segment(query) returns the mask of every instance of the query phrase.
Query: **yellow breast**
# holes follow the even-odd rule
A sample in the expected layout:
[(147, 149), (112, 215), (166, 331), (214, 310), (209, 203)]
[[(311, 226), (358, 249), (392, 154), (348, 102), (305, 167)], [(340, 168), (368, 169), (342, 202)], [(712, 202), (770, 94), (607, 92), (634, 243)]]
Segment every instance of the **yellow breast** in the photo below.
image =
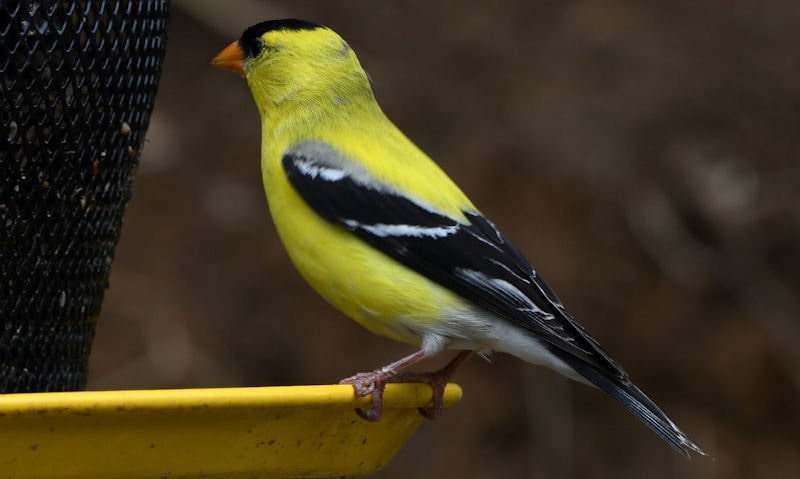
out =
[[(289, 256), (304, 279), (324, 298), (358, 323), (377, 334), (408, 343), (419, 344), (421, 333), (437, 322), (443, 310), (455, 308), (462, 300), (455, 294), (402, 265), (364, 242), (343, 228), (325, 221), (306, 205), (290, 184), (283, 171), (281, 161), (285, 149), (298, 141), (310, 140), (328, 142), (349, 157), (366, 155), (370, 160), (363, 162), (371, 172), (399, 188), (406, 186), (403, 182), (421, 182), (413, 189), (431, 197), (426, 201), (457, 216), (461, 214), (460, 205), (441, 201), (441, 191), (427, 186), (440, 175), (445, 175), (400, 133), (387, 135), (385, 124), (380, 135), (355, 137), (358, 125), (348, 124), (347, 131), (336, 131), (331, 126), (319, 130), (316, 135), (300, 139), (291, 135), (265, 135), (262, 147), (262, 171), (266, 194), (274, 223)], [(399, 150), (407, 156), (397, 161), (413, 163), (404, 171), (416, 171), (417, 176), (385, 174), (379, 166), (381, 161), (393, 161)]]

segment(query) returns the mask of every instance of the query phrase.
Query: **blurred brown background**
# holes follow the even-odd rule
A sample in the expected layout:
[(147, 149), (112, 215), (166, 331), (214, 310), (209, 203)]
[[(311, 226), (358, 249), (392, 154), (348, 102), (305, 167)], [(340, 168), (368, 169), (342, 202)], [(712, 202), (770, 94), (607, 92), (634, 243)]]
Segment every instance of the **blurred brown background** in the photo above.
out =
[(466, 392), (462, 403), (435, 423), (427, 423), (379, 477), (551, 478), (800, 477), (800, 161), (800, 8), (796, 1), (613, 1), (517, 2), (197, 1), (174, 1), (168, 50), (156, 106), (116, 257), (93, 352), (90, 383), (94, 389), (332, 383), (355, 372), (372, 369), (410, 352), (411, 348), (371, 335), (321, 301), (292, 269), (269, 220), (259, 175), (259, 119), (244, 81), (208, 65), (211, 58), (250, 25), (269, 18), (298, 17), (330, 25), (350, 42), (374, 81), (378, 99), (391, 118), (458, 181), (474, 201), (524, 251), (574, 314), (628, 370), (636, 382), (715, 458), (686, 461), (602, 393), (508, 357), (498, 356), (492, 365), (474, 359), (455, 376)]

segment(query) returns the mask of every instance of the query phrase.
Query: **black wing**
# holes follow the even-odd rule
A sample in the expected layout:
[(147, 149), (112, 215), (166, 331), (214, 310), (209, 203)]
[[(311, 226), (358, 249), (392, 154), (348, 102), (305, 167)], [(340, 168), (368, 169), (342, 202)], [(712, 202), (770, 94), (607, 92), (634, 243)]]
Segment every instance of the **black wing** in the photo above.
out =
[(617, 400), (677, 450), (688, 456), (689, 449), (705, 455), (662, 411), (629, 380), (627, 374), (565, 310), (555, 294), (522, 255), (490, 221), (475, 211), (462, 211), (470, 223), (462, 223), (442, 214), (423, 202), (403, 194), (375, 178), (327, 144), (310, 142), (297, 145), (286, 152), (282, 160), (284, 171), (294, 188), (313, 210), (326, 220), (339, 225), (399, 262), (544, 340), (549, 350), (582, 376)]
[(303, 143), (288, 150), (282, 160), (284, 170), (291, 184), (312, 209), (322, 217), (349, 230), (363, 240), (396, 260), (499, 316), (533, 333), (560, 352), (566, 352), (618, 379), (626, 379), (625, 373), (564, 309), (556, 295), (523, 256), (490, 221), (475, 211), (463, 211), (470, 224), (459, 222), (377, 180), (325, 143)]

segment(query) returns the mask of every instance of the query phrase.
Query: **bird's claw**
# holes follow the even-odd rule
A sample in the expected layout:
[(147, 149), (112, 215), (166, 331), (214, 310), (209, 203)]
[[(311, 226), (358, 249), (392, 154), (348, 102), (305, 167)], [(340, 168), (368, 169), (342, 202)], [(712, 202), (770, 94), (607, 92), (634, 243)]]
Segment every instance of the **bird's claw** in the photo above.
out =
[(354, 410), (358, 416), (365, 420), (372, 422), (377, 422), (382, 414), (377, 414), (377, 413), (374, 407), (368, 409), (354, 408)]
[(360, 373), (341, 380), (338, 384), (349, 384), (353, 386), (355, 394), (359, 397), (364, 397), (376, 390), (377, 386), (381, 381), (377, 379), (375, 373)]
[(373, 422), (377, 421), (382, 417), (383, 393), (388, 380), (378, 372), (369, 372), (365, 373), (359, 373), (353, 376), (341, 380), (339, 384), (352, 384), (355, 395), (359, 397), (363, 397), (372, 394), (371, 401), (371, 407), (367, 409), (356, 408), (355, 411), (361, 418)]
[(356, 408), (355, 411), (360, 417), (368, 421), (375, 422), (379, 420), (382, 416), (383, 398), (383, 394), (386, 383), (382, 383), (372, 391), (371, 406), (369, 409)]
[(373, 382), (369, 383), (361, 383), (353, 384), (354, 390), (358, 396), (363, 397), (370, 394), (374, 392), (376, 388), (376, 384)]
[(393, 380), (396, 382), (408, 383), (415, 382), (428, 384), (432, 390), (432, 405), (428, 407), (418, 408), (419, 413), (426, 419), (433, 420), (437, 418), (442, 414), (444, 407), (444, 391), (450, 375), (444, 375), (438, 371), (431, 373), (407, 373), (399, 375)]
[[(371, 401), (371, 407), (367, 409), (356, 408), (355, 412), (363, 419), (374, 422), (379, 420), (382, 416), (383, 396), (385, 388), (389, 380), (385, 379), (375, 379), (375, 373), (360, 373), (344, 379), (339, 384), (351, 384), (357, 397), (362, 397), (372, 394)], [(427, 419), (432, 420), (438, 418), (442, 413), (444, 406), (443, 396), (448, 377), (435, 373), (406, 373), (394, 376), (390, 379), (392, 382), (405, 383), (417, 382), (429, 384), (432, 389), (432, 406), (418, 409), (421, 415)]]
[[(356, 408), (356, 413), (361, 417), (370, 421), (378, 421), (382, 415), (383, 393), (388, 382), (407, 383), (416, 382), (428, 384), (432, 389), (432, 406), (418, 409), (421, 415), (427, 419), (433, 420), (440, 416), (444, 408), (444, 391), (449, 380), (456, 368), (471, 355), (472, 351), (461, 351), (452, 361), (438, 371), (425, 373), (417, 373), (409, 372), (400, 374), (396, 373), (400, 367), (397, 362), (376, 371), (359, 373), (340, 381), (340, 384), (351, 384), (357, 396), (362, 397), (372, 394), (371, 400), (372, 408), (365, 410)], [(420, 355), (421, 352), (404, 360)]]

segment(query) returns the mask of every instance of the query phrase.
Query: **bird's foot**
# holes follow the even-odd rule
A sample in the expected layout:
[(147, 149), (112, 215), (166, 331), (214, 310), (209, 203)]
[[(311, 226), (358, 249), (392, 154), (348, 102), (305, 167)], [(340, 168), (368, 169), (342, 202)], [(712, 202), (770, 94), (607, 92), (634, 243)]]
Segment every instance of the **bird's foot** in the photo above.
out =
[(445, 387), (449, 380), (449, 376), (442, 375), (441, 370), (433, 372), (409, 372), (398, 375), (393, 379), (393, 382), (402, 383), (421, 383), (428, 384), (432, 389), (432, 406), (418, 409), (421, 415), (427, 419), (432, 420), (440, 416), (443, 410), (444, 404), (443, 398)]
[(472, 354), (472, 351), (462, 351), (449, 363), (444, 367), (436, 372), (422, 373), (408, 373), (398, 374), (399, 371), (417, 362), (425, 357), (424, 351), (419, 351), (387, 366), (371, 372), (362, 372), (341, 380), (338, 384), (351, 384), (357, 397), (362, 397), (372, 394), (371, 401), (371, 408), (366, 410), (357, 408), (356, 413), (361, 417), (370, 421), (377, 421), (382, 417), (383, 395), (386, 385), (390, 382), (406, 383), (417, 382), (428, 384), (433, 388), (433, 403), (431, 407), (419, 409), (421, 414), (428, 419), (434, 419), (440, 415), (443, 409), (443, 395), (447, 383), (457, 367)]
[(432, 389), (432, 406), (424, 408), (419, 408), (420, 414), (427, 419), (433, 420), (441, 415), (444, 407), (444, 401), (443, 397), (446, 386), (458, 366), (472, 354), (472, 351), (461, 351), (453, 360), (444, 367), (434, 372), (408, 372), (396, 375), (392, 378), (392, 382), (405, 383), (416, 382), (430, 385)]
[(375, 371), (359, 373), (340, 381), (339, 384), (352, 384), (355, 393), (358, 397), (362, 397), (372, 394), (371, 399), (372, 407), (366, 410), (359, 408), (354, 409), (360, 417), (369, 421), (378, 421), (382, 415), (383, 395), (386, 385), (397, 373), (393, 371), (388, 371), (386, 367)]
[(338, 384), (349, 384), (353, 385), (355, 394), (359, 397), (363, 397), (372, 393), (372, 407), (368, 410), (356, 409), (357, 414), (364, 419), (371, 421), (378, 421), (382, 414), (382, 402), (383, 394), (386, 384), (401, 370), (425, 358), (425, 354), (423, 349), (381, 368), (371, 372), (362, 372), (341, 380)]

